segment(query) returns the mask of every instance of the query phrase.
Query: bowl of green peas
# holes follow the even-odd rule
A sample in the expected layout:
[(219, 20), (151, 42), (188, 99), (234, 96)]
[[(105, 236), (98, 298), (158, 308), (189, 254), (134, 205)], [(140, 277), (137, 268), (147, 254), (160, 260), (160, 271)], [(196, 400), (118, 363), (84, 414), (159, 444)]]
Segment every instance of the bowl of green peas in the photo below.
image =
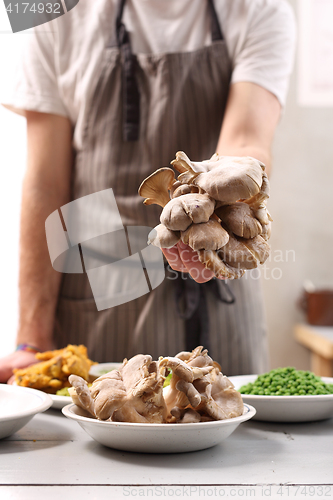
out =
[(241, 393), (244, 402), (255, 407), (257, 411), (254, 419), (263, 421), (282, 422), (304, 422), (321, 420), (333, 417), (333, 378), (325, 377), (319, 377), (309, 371), (297, 370), (291, 367), (273, 369), (269, 372), (258, 375), (246, 375), (229, 377), (237, 390)]

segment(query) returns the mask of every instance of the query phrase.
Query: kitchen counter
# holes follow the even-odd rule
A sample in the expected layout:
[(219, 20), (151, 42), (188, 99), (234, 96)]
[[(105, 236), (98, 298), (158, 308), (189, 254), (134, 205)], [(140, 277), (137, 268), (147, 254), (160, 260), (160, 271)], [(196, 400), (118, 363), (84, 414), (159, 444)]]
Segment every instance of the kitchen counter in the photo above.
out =
[(333, 419), (318, 422), (297, 424), (283, 424), (249, 421), (241, 424), (231, 436), (218, 446), (199, 452), (166, 455), (136, 454), (109, 449), (91, 439), (76, 422), (66, 419), (60, 411), (51, 409), (43, 414), (36, 415), (25, 427), (11, 437), (0, 441), (0, 500), (15, 499), (29, 500), (84, 499), (157, 498), (203, 498), (207, 497), (218, 498), (230, 496), (250, 498), (333, 498)]

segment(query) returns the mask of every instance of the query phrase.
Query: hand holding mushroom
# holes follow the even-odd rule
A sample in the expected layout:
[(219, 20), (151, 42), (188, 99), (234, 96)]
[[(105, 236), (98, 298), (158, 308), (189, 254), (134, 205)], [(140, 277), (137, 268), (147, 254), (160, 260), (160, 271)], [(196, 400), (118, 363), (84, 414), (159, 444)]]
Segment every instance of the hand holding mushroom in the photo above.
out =
[[(146, 198), (144, 204), (158, 204), (163, 207), (160, 219), (161, 223), (149, 234), (149, 243), (164, 249), (167, 258), (172, 254), (169, 250), (177, 244), (181, 252), (186, 244), (190, 247), (204, 267), (209, 270), (209, 279), (213, 276), (232, 279), (242, 277), (246, 269), (252, 269), (265, 262), (269, 255), (270, 247), (267, 241), (270, 236), (271, 217), (266, 207), (266, 202), (269, 196), (269, 184), (264, 164), (252, 157), (226, 157), (215, 154), (211, 159), (201, 162), (193, 162), (182, 152), (177, 152), (176, 159), (171, 162), (179, 174), (176, 180), (173, 170), (167, 167), (159, 169), (143, 181), (139, 189), (139, 194)], [(181, 270), (179, 264), (174, 265), (170, 262), (171, 267)]]

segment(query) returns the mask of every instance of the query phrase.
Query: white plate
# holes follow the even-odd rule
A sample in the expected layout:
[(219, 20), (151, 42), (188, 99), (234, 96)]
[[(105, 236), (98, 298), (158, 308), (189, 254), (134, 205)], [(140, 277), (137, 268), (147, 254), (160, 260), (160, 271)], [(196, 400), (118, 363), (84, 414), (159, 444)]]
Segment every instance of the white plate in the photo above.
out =
[[(243, 402), (254, 406), (256, 410), (255, 420), (278, 422), (304, 422), (321, 420), (333, 417), (333, 394), (329, 395), (272, 396), (248, 395), (242, 394)], [(240, 376), (228, 377), (232, 382), (237, 390), (242, 386), (255, 381), (258, 375), (244, 375)], [(325, 383), (333, 384), (333, 378), (321, 377)]]
[(49, 395), (34, 389), (4, 384), (0, 384), (0, 438), (8, 437), (20, 429), (30, 421), (35, 414), (45, 411), (52, 405), (52, 400)]
[(68, 405), (72, 400), (70, 396), (61, 396), (50, 394), (50, 396), (52, 400), (52, 408), (61, 410), (64, 406)]
[(214, 446), (224, 440), (237, 428), (239, 424), (255, 416), (255, 409), (249, 405), (244, 405), (244, 412), (242, 416), (230, 419), (210, 422), (179, 424), (142, 424), (123, 422), (109, 422), (97, 420), (88, 416), (89, 414), (74, 404), (70, 404), (62, 409), (63, 414), (70, 419), (76, 420), (79, 424), (93, 439), (106, 446), (120, 450), (145, 453), (178, 453), (202, 450)]

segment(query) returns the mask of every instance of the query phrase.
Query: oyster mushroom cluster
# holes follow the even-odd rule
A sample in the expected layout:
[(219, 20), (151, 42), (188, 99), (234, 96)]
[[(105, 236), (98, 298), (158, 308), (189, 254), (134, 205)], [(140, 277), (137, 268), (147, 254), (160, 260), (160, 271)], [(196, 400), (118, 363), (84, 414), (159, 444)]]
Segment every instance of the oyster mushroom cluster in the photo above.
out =
[[(94, 417), (100, 420), (109, 421), (141, 423), (180, 423), (201, 422), (233, 418), (243, 414), (243, 403), (240, 393), (236, 391), (230, 380), (221, 373), (219, 365), (209, 357), (207, 351), (201, 345), (191, 352), (182, 352), (173, 357), (161, 358), (157, 361), (153, 361), (150, 355), (137, 355), (129, 360), (125, 359), (119, 370), (114, 370), (100, 377), (89, 387), (84, 379), (72, 374), (69, 379), (72, 386), (69, 390), (74, 403), (86, 410)], [(165, 378), (171, 372), (170, 386), (163, 390)]]
[(210, 160), (199, 162), (192, 162), (184, 152), (178, 152), (175, 159), (171, 163), (179, 173), (177, 179), (172, 168), (165, 167), (157, 170), (142, 182), (139, 188), (139, 194), (145, 198), (144, 205), (157, 204), (163, 208), (160, 218), (161, 223), (150, 233), (148, 242), (161, 248), (170, 248), (177, 244), (180, 240), (197, 252), (199, 260), (219, 278), (227, 278), (232, 279), (242, 277), (246, 269), (252, 269), (265, 262), (270, 252), (270, 247), (267, 242), (270, 236), (272, 219), (267, 209), (266, 204), (269, 194), (269, 183), (263, 163), (251, 157), (230, 157), (214, 154)]

